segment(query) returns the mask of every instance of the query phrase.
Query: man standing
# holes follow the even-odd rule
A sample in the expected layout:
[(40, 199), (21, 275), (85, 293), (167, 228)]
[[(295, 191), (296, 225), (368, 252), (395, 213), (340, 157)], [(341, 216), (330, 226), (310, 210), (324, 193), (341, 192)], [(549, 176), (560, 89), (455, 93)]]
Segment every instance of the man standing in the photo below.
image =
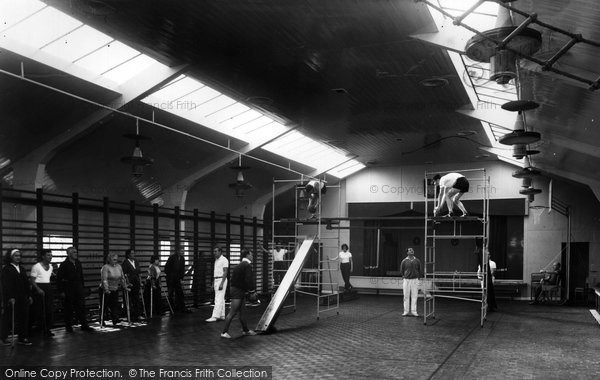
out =
[(166, 279), (167, 283), (169, 301), (173, 306), (175, 312), (179, 312), (190, 313), (191, 311), (185, 307), (184, 296), (182, 285), (182, 283), (185, 273), (185, 260), (183, 247), (170, 256), (165, 266)]
[(81, 330), (86, 331), (90, 331), (93, 329), (87, 324), (85, 309), (85, 292), (83, 274), (81, 262), (78, 259), (78, 252), (76, 248), (72, 247), (67, 247), (67, 257), (60, 265), (58, 271), (58, 281), (62, 291), (65, 295), (64, 316), (65, 326), (66, 332), (72, 332), (73, 316), (75, 315), (81, 326)]
[(129, 294), (130, 300), (131, 316), (132, 322), (138, 322), (141, 314), (140, 299), (140, 293), (141, 283), (140, 274), (141, 272), (139, 263), (135, 258), (135, 252), (132, 248), (125, 251), (125, 259), (122, 264), (122, 268), (128, 282), (132, 286)]
[(445, 201), (448, 208), (448, 212), (447, 217), (454, 217), (453, 210), (455, 204), (460, 209), (463, 214), (460, 216), (464, 217), (468, 215), (467, 211), (460, 199), (464, 194), (469, 191), (469, 182), (464, 175), (457, 173), (449, 173), (441, 177), (438, 173), (433, 177), (434, 183), (439, 186), (439, 194), (437, 206), (434, 210), (434, 216), (437, 216), (441, 210)]
[(243, 249), (241, 255), (243, 259), (234, 269), (231, 278), (231, 287), (230, 291), (231, 299), (231, 307), (226, 319), (220, 338), (231, 339), (231, 336), (228, 332), (230, 324), (235, 315), (239, 313), (239, 319), (242, 326), (242, 334), (245, 336), (253, 336), (257, 333), (248, 329), (245, 317), (245, 309), (246, 311), (245, 301), (246, 293), (249, 293), (249, 297), (251, 301), (256, 300), (255, 283), (252, 270), (252, 261), (251, 263), (252, 253), (247, 249)]
[(407, 316), (410, 312), (413, 316), (418, 317), (417, 308), (418, 287), (420, 279), (422, 276), (422, 270), (420, 260), (415, 257), (413, 248), (407, 248), (407, 257), (401, 262), (400, 271), (403, 277), (403, 287), (404, 309), (403, 316)]
[(229, 261), (222, 254), (222, 247), (215, 247), (213, 252), (215, 259), (213, 274), (213, 285), (215, 296), (215, 303), (212, 315), (210, 318), (206, 319), (206, 322), (215, 322), (219, 320), (224, 320), (226, 315), (225, 312), (225, 296), (227, 288), (227, 278), (229, 266)]
[(274, 249), (268, 251), (263, 248), (263, 251), (272, 254), (273, 266), (272, 272), (273, 276), (273, 282), (274, 288), (280, 285), (287, 270), (287, 265), (286, 261), (288, 252), (288, 250), (281, 247), (281, 243), (277, 242)]

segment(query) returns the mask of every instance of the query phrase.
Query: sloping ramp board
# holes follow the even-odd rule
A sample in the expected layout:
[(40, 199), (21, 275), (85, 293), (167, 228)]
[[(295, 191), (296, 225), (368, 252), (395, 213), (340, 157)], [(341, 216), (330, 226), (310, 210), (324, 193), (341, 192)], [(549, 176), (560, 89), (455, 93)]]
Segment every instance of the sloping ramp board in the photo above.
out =
[(257, 325), (254, 331), (261, 332), (267, 332), (274, 324), (281, 308), (286, 298), (305, 264), (312, 248), (312, 245), (315, 239), (305, 239), (300, 247), (297, 251), (295, 257), (276, 291), (269, 304)]

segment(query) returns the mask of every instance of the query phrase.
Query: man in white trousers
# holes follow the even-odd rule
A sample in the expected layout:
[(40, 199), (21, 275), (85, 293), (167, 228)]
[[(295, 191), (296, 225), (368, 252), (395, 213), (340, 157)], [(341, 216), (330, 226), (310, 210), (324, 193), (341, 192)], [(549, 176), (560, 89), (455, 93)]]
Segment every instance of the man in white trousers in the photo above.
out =
[(403, 287), (404, 309), (403, 316), (407, 316), (409, 313), (418, 318), (417, 307), (418, 290), (420, 281), (422, 274), (422, 269), (420, 260), (415, 257), (413, 248), (407, 248), (407, 257), (401, 262), (400, 271), (403, 277)]
[(225, 310), (225, 296), (227, 288), (227, 278), (229, 266), (229, 261), (223, 256), (221, 247), (215, 247), (213, 252), (215, 259), (213, 275), (213, 286), (215, 294), (215, 303), (212, 315), (210, 318), (206, 319), (206, 322), (213, 322), (225, 320), (226, 315)]

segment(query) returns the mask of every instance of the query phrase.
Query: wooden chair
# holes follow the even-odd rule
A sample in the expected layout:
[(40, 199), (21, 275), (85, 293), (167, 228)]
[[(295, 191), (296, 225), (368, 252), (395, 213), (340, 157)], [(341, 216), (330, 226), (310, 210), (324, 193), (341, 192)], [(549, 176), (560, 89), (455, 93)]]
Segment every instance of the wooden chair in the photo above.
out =
[(542, 286), (541, 301), (549, 303), (556, 303), (561, 301), (562, 297), (562, 280), (560, 277), (556, 283), (557, 284), (549, 284), (543, 283)]

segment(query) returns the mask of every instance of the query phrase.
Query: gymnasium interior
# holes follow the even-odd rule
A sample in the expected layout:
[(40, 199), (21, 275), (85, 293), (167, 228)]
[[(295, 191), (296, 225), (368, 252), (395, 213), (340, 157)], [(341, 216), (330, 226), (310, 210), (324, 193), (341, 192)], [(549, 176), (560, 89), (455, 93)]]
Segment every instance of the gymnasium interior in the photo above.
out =
[[(0, 352), (1, 378), (26, 377), (18, 369), (65, 368), (123, 370), (123, 378), (143, 378), (127, 369), (151, 368), (186, 369), (246, 368), (244, 374), (198, 375), (194, 378), (351, 379), (599, 378), (600, 367), (600, 8), (595, 0), (143, 0), (0, 0), (0, 244), (5, 267), (19, 249), (22, 267), (28, 274), (43, 250), (51, 250), (53, 270), (69, 260), (66, 248), (76, 247), (83, 274), (83, 306), (91, 331), (65, 326), (65, 292), (52, 276), (53, 297), (44, 312), (51, 315), (51, 326), (31, 308), (27, 323), (15, 317), (7, 295), (2, 299), (2, 323), (10, 333)], [(243, 261), (243, 250), (250, 250), (255, 298), (244, 302), (246, 323), (256, 336), (244, 336), (237, 317), (230, 323), (231, 340), (221, 337), (224, 322), (206, 323), (214, 307), (214, 249), (219, 247), (229, 262), (229, 276)], [(122, 294), (119, 326), (106, 319), (100, 269), (115, 252), (122, 263), (127, 250), (134, 249), (143, 289)], [(146, 284), (152, 256), (163, 270), (171, 255), (182, 254), (185, 270), (181, 283), (185, 313), (175, 307), (163, 275), (156, 299)], [(416, 316), (405, 316), (402, 264), (410, 247), (421, 264)], [(469, 184), (460, 201), (469, 214), (448, 210), (436, 178), (458, 172)], [(342, 277), (340, 251), (344, 243), (352, 254), (350, 277)], [(29, 325), (29, 344), (17, 344), (15, 323)], [(143, 303), (139, 319), (132, 320), (128, 296)], [(558, 262), (562, 269), (551, 285), (547, 276)], [(283, 266), (276, 265), (275, 250), (284, 250)]]

